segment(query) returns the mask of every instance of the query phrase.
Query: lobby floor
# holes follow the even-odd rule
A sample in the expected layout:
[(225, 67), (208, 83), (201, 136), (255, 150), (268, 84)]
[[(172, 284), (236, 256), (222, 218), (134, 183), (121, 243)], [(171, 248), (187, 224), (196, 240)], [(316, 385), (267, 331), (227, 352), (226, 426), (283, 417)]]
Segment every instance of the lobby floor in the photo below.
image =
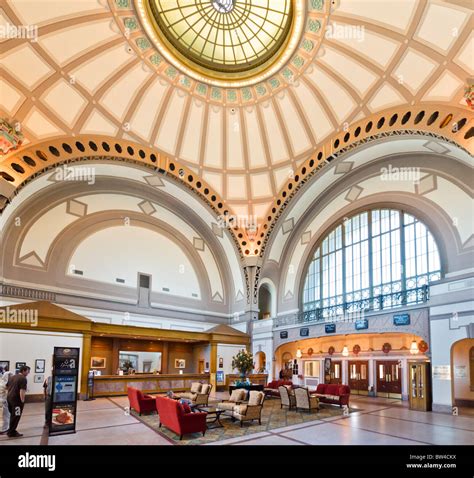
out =
[[(338, 416), (284, 427), (241, 437), (215, 442), (209, 445), (364, 445), (422, 445), (426, 444), (447, 445), (464, 445), (474, 443), (474, 416), (455, 416), (430, 412), (426, 413), (409, 410), (406, 402), (381, 398), (351, 397), (351, 407), (362, 410), (347, 417)], [(5, 436), (0, 436), (0, 446), (9, 444), (24, 445), (172, 445), (171, 441), (124, 411), (124, 407), (128, 405), (128, 400), (125, 396), (111, 399), (103, 398), (88, 402), (80, 401), (78, 407), (77, 434), (49, 437), (43, 428), (44, 418), (42, 403), (27, 403), (18, 429), (25, 436), (18, 439), (9, 439)]]

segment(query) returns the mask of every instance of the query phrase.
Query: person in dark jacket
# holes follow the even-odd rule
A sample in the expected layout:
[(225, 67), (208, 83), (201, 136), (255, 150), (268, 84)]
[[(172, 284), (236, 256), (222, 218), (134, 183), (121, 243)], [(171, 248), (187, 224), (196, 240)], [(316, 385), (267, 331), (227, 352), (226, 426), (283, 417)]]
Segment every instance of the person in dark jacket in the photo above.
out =
[(7, 432), (8, 437), (13, 438), (24, 436), (20, 433), (16, 431), (19, 424), (22, 414), (26, 397), (27, 383), (27, 377), (30, 371), (30, 367), (26, 366), (22, 366), (19, 370), (19, 374), (10, 376), (7, 385), (7, 399), (10, 416), (10, 421), (9, 428)]

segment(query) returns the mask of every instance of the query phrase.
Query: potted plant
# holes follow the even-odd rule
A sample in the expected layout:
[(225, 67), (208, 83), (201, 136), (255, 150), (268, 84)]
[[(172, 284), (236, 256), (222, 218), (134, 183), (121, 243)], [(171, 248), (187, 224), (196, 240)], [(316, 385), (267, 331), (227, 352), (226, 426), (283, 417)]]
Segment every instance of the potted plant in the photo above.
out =
[(129, 360), (124, 360), (122, 368), (126, 374), (129, 374), (129, 372), (132, 368), (133, 370), (133, 363)]
[(248, 373), (253, 370), (254, 366), (253, 355), (245, 350), (241, 349), (232, 359), (232, 367), (240, 372), (240, 376), (241, 382), (244, 382), (247, 374)]

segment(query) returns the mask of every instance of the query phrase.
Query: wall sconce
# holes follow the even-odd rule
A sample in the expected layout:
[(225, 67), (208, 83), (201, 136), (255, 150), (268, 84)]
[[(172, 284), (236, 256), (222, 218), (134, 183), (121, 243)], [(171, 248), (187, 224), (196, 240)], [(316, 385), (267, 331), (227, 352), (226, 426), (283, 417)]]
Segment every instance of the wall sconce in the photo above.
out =
[(302, 352), (300, 348), (298, 348), (296, 352), (296, 356), (298, 359), (302, 358)]
[(413, 340), (410, 347), (410, 354), (415, 355), (419, 353), (419, 350), (418, 345), (415, 339), (413, 339)]
[(349, 351), (347, 346), (346, 344), (343, 348), (342, 353), (343, 356), (345, 357), (349, 356)]

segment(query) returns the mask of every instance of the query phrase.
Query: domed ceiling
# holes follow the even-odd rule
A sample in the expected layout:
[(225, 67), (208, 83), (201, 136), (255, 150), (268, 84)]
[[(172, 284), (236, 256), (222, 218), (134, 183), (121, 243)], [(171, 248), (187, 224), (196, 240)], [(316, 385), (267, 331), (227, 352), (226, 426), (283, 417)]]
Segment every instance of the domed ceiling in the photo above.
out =
[(83, 0), (79, 1), (5, 0), (0, 11), (1, 27), (38, 25), (37, 42), (24, 37), (2, 39), (1, 115), (19, 123), (25, 136), (25, 147), (50, 139), (83, 135), (100, 135), (134, 141), (162, 153), (183, 164), (213, 187), (235, 214), (264, 216), (289, 176), (332, 135), (377, 112), (403, 105), (450, 105), (468, 110), (464, 96), (469, 77), (474, 76), (472, 14), (465, 1), (370, 0), (218, 0)]

